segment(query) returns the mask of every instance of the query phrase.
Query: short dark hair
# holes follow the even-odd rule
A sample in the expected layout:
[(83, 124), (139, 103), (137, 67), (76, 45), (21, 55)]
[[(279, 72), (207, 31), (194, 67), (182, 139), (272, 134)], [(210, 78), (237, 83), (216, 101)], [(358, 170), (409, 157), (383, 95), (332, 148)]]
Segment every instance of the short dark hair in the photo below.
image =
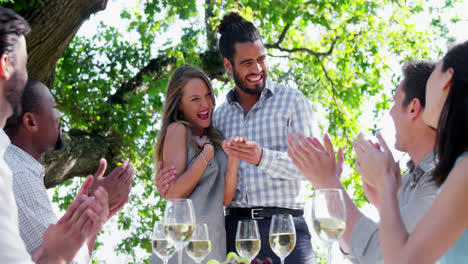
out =
[(446, 72), (450, 67), (453, 71), (453, 76), (451, 82), (451, 86), (445, 102), (440, 114), (437, 130), (436, 147), (438, 162), (434, 170), (433, 178), (439, 185), (443, 184), (454, 166), (457, 159), (463, 153), (468, 150), (468, 54), (468, 40), (452, 47), (445, 55), (441, 61), (441, 71)]
[(223, 17), (222, 21), (218, 27), (218, 31), (221, 35), (218, 43), (218, 47), (222, 56), (232, 62), (235, 54), (235, 49), (234, 47), (236, 43), (254, 42), (261, 39), (260, 33), (253, 23), (246, 20), (241, 16), (238, 13), (232, 12)]
[[(0, 56), (10, 52), (14, 51), (19, 38), (21, 36), (28, 34), (30, 30), (30, 27), (27, 21), (22, 17), (10, 9), (0, 7)], [(12, 58), (14, 64), (15, 58), (13, 55)]]
[(21, 121), (24, 114), (29, 112), (30, 113), (37, 113), (39, 110), (39, 106), (38, 102), (39, 96), (38, 88), (43, 84), (39, 81), (33, 77), (29, 76), (22, 95), (21, 98), (21, 112), (17, 115), (12, 116), (8, 118), (4, 129), (5, 132), (12, 140), (17, 133), (21, 125)]
[(416, 98), (420, 101), (423, 108), (425, 107), (425, 103), (426, 85), (429, 78), (432, 72), (434, 71), (436, 64), (435, 62), (427, 60), (413, 60), (405, 63), (403, 67), (403, 78), (402, 88), (405, 94), (405, 98), (402, 103), (403, 108), (404, 107), (408, 106), (411, 101)]

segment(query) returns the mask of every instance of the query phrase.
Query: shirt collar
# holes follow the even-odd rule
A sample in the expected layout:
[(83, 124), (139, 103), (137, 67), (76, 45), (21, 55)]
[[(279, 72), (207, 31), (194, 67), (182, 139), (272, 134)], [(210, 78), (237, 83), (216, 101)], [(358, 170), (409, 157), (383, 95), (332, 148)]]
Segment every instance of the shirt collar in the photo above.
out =
[(410, 171), (414, 176), (416, 181), (423, 175), (430, 171), (434, 168), (435, 163), (434, 162), (434, 158), (435, 156), (433, 151), (430, 152), (430, 153), (426, 155), (422, 161), (416, 166), (415, 165), (413, 161), (411, 160), (407, 163), (407, 167), (408, 167)]
[[(274, 95), (278, 88), (268, 76), (266, 80), (265, 86), (260, 96), (260, 97), (259, 101), (263, 101), (269, 98)], [(236, 97), (236, 91), (234, 86), (233, 88), (229, 89), (231, 90), (227, 93), (226, 98), (226, 99), (229, 104), (233, 104), (237, 102)]]
[(2, 128), (0, 128), (0, 156), (2, 159), (7, 148), (10, 144), (11, 142), (9, 138)]
[(30, 154), (26, 152), (22, 149), (11, 143), (8, 147), (8, 151), (16, 157), (16, 159), (28, 165), (29, 167), (28, 169), (32, 170), (33, 172), (37, 173), (43, 178), (45, 174), (45, 169), (43, 165), (33, 158)]

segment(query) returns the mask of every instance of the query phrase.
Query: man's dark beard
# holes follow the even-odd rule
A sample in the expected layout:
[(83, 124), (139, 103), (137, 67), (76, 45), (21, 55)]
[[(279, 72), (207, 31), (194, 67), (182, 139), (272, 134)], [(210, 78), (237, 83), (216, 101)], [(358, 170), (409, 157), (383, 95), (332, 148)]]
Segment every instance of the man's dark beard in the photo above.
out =
[(255, 95), (260, 95), (264, 88), (266, 84), (266, 79), (267, 75), (266, 72), (263, 72), (263, 85), (255, 85), (255, 89), (251, 89), (247, 88), (247, 84), (239, 77), (234, 66), (234, 63), (231, 63), (233, 70), (233, 76), (236, 86), (240, 88), (240, 90), (248, 94)]
[(64, 141), (63, 140), (61, 133), (61, 123), (59, 123), (58, 132), (59, 130), (59, 132), (56, 143), (54, 147), (54, 151), (62, 151), (65, 147), (66, 146)]
[(7, 83), (5, 91), (5, 95), (6, 99), (10, 104), (12, 108), (13, 113), (11, 115), (15, 117), (21, 114), (21, 97), (24, 90), (24, 87), (26, 83), (26, 80), (22, 80), (21, 81), (20, 76), (18, 71), (15, 71), (12, 76), (12, 77)]

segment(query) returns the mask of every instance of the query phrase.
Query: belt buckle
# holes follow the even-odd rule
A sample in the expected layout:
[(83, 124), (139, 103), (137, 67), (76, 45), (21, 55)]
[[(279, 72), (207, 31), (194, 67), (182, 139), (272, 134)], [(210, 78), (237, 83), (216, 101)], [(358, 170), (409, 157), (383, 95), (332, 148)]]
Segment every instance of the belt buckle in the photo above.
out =
[(259, 216), (255, 216), (259, 213), (256, 211), (261, 211), (264, 209), (260, 208), (255, 208), (251, 209), (251, 219), (255, 220), (260, 219), (264, 219), (264, 217)]

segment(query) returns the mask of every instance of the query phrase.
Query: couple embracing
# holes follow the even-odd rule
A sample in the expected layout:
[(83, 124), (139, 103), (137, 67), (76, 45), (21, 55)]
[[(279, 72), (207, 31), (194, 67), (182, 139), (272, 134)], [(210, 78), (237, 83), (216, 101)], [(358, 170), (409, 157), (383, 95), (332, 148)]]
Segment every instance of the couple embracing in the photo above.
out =
[[(258, 29), (236, 13), (230, 13), (224, 17), (218, 29), (220, 34), (219, 49), (224, 59), (224, 66), (235, 82), (235, 87), (228, 92), (226, 101), (213, 113), (215, 102), (213, 89), (207, 76), (197, 68), (190, 66), (182, 66), (173, 73), (167, 91), (162, 125), (156, 148), (156, 159), (160, 170), (156, 178), (157, 186), (160, 193), (165, 199), (186, 198), (192, 199), (198, 223), (208, 223), (213, 248), (207, 259), (225, 260), (227, 251), (235, 251), (235, 236), (238, 220), (257, 219), (262, 245), (258, 258), (271, 257), (276, 264), (279, 260), (268, 246), (268, 235), (272, 214), (292, 214), (297, 236), (296, 247), (286, 261), (293, 263), (312, 263), (312, 248), (309, 231), (303, 216), (305, 197), (302, 183), (304, 179), (289, 158), (287, 152), (288, 145), (287, 140), (288, 134), (298, 132), (310, 137), (312, 133), (312, 110), (305, 96), (299, 91), (273, 82), (268, 77), (268, 68), (266, 52)], [(184, 252), (184, 263), (191, 261)], [(150, 263), (157, 263), (157, 258), (153, 255)]]

